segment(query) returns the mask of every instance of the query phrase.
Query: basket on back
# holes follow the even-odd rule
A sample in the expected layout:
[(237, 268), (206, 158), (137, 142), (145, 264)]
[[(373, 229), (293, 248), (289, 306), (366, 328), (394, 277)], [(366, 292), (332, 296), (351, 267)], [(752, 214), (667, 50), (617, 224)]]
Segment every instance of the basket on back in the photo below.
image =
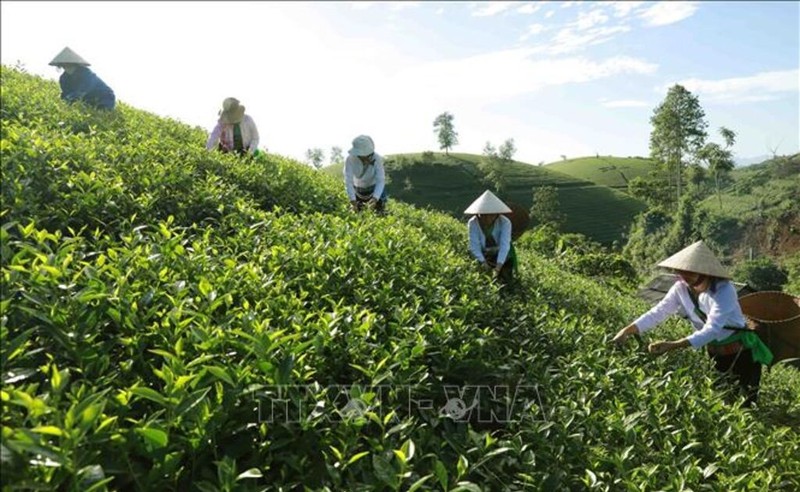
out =
[(800, 358), (800, 298), (779, 291), (764, 291), (744, 295), (738, 299), (744, 315), (755, 324), (756, 331), (761, 339), (770, 349), (774, 356), (774, 363), (787, 359)]
[(530, 222), (528, 210), (524, 207), (516, 203), (507, 201), (506, 205), (511, 209), (511, 213), (502, 214), (510, 219), (512, 226), (512, 239), (517, 240), (527, 228)]

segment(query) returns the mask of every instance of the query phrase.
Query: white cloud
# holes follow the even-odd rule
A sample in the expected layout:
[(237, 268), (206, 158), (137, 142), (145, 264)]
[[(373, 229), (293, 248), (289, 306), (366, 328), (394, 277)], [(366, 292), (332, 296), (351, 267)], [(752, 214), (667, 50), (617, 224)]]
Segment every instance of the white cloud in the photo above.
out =
[(576, 5), (580, 2), (576, 1), (567, 1), (562, 3), (561, 8), (569, 8), (573, 6), (574, 5)]
[(544, 52), (555, 54), (567, 53), (576, 51), (587, 46), (596, 45), (608, 41), (613, 38), (618, 34), (626, 32), (631, 28), (627, 26), (620, 25), (618, 26), (613, 26), (593, 28), (579, 33), (572, 27), (563, 28), (554, 38), (550, 44), (540, 46), (538, 49)]
[[(742, 103), (774, 100), (779, 98), (786, 93), (800, 93), (800, 69), (793, 70), (762, 72), (750, 76), (713, 80), (692, 78), (676, 82), (705, 101), (719, 103)], [(665, 93), (672, 84), (668, 84), (659, 88), (659, 92)]]
[(437, 15), (441, 15), (443, 14), (445, 10), (444, 7), (441, 7), (435, 11), (436, 16)]
[(611, 101), (605, 101), (601, 102), (601, 106), (608, 108), (630, 108), (647, 107), (653, 104), (645, 101), (637, 100), (613, 100)]
[(517, 5), (517, 2), (509, 1), (491, 1), (478, 3), (481, 6), (473, 9), (472, 16), (477, 17), (484, 17), (493, 16), (503, 12)]
[(543, 3), (526, 3), (517, 9), (517, 12), (523, 14), (534, 14), (543, 7)]
[(693, 15), (700, 6), (695, 2), (671, 1), (661, 1), (639, 12), (639, 17), (644, 20), (647, 26), (661, 26), (670, 24), (681, 21)]
[(547, 19), (553, 16), (554, 15), (554, 11), (552, 10), (548, 11), (544, 14), (545, 19)]
[(621, 1), (619, 2), (613, 2), (614, 13), (615, 17), (624, 17), (628, 16), (631, 12), (637, 9), (646, 2), (640, 1)]
[[(537, 91), (545, 87), (586, 82), (621, 74), (652, 74), (658, 66), (632, 57), (618, 56), (599, 61), (578, 57), (555, 59), (534, 58), (534, 49), (521, 48), (483, 54), (466, 58), (415, 65), (391, 78), (391, 85), (401, 92), (409, 91), (415, 94), (425, 94), (429, 101), (427, 107), (437, 107), (447, 102), (474, 105), (486, 104)], [(433, 73), (437, 74), (436, 78), (429, 77)]]
[[(630, 26), (617, 22), (608, 24), (610, 17), (603, 11), (603, 7), (598, 7), (599, 3), (586, 4), (591, 6), (590, 10), (584, 10), (578, 11), (577, 16), (574, 20), (564, 25), (549, 39), (545, 41), (540, 40), (535, 48), (539, 53), (556, 54), (561, 54), (574, 52), (590, 46), (599, 44), (609, 41), (620, 34), (630, 31)], [(533, 30), (528, 31), (519, 38), (523, 42), (544, 30), (537, 27), (530, 26)]]
[(524, 41), (531, 37), (539, 34), (547, 29), (543, 24), (535, 23), (528, 26), (528, 31), (520, 37), (520, 41)]
[(588, 12), (579, 11), (578, 20), (573, 24), (577, 30), (585, 30), (606, 22), (609, 17), (599, 10), (593, 10)]

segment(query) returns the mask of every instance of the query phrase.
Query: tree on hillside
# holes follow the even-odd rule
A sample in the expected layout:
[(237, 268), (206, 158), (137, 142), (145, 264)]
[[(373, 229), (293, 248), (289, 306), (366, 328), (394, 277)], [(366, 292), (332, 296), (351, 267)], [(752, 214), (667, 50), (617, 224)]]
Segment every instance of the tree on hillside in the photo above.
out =
[(308, 149), (306, 152), (306, 158), (310, 164), (312, 164), (315, 169), (319, 169), (322, 167), (322, 163), (324, 159), (324, 153), (322, 149), (318, 148)]
[(533, 198), (530, 216), (532, 222), (542, 225), (549, 225), (558, 230), (566, 219), (565, 215), (561, 212), (558, 197), (558, 192), (554, 186), (540, 186), (533, 188)]
[(732, 152), (730, 149), (735, 142), (736, 134), (731, 130), (724, 127), (720, 127), (719, 131), (725, 142), (725, 146), (723, 147), (716, 143), (712, 142), (705, 145), (699, 150), (697, 155), (699, 160), (706, 163), (709, 171), (714, 174), (716, 193), (718, 198), (720, 210), (722, 208), (722, 203), (720, 191), (720, 177), (730, 172), (735, 166)]
[(508, 138), (498, 149), (498, 154), (499, 158), (505, 162), (511, 162), (516, 151), (517, 150), (515, 146), (513, 138)]
[(680, 201), (681, 193), (682, 171), (686, 164), (687, 157), (695, 155), (702, 147), (707, 137), (705, 115), (697, 97), (677, 83), (669, 89), (666, 98), (655, 109), (650, 121), (653, 127), (650, 136), (650, 156), (666, 171), (668, 176), (674, 176), (677, 191), (676, 206)]
[(486, 187), (493, 188), (500, 194), (505, 188), (505, 181), (504, 176), (501, 170), (501, 157), (497, 150), (490, 141), (487, 141), (483, 150), (483, 157), (478, 163), (478, 167), (483, 173), (483, 182)]
[(497, 154), (497, 149), (492, 145), (490, 141), (487, 141), (483, 149), (482, 154), (485, 157), (495, 157), (499, 154)]
[(650, 209), (658, 209), (663, 210), (662, 205), (669, 201), (670, 192), (659, 180), (652, 178), (641, 176), (637, 176), (628, 181), (628, 194), (645, 202)]
[(342, 148), (337, 146), (332, 146), (330, 153), (330, 165), (337, 164), (343, 162), (343, 153)]
[(454, 128), (453, 122), (454, 117), (450, 112), (445, 112), (436, 117), (433, 124), (434, 130), (437, 134), (440, 148), (445, 150), (446, 155), (449, 155), (449, 149), (458, 144), (458, 135)]
[(757, 291), (780, 291), (788, 281), (788, 274), (787, 270), (781, 267), (768, 257), (761, 257), (757, 259), (741, 262), (735, 269), (733, 273), (734, 277), (737, 281), (746, 283), (752, 288)]

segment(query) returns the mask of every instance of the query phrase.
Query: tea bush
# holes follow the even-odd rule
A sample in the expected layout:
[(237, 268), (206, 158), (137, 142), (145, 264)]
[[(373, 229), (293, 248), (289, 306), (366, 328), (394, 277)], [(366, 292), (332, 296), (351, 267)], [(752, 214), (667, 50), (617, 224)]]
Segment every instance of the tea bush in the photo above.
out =
[[(450, 490), (796, 490), (800, 485), (800, 445), (797, 374), (782, 370), (767, 375), (760, 409), (745, 411), (732, 387), (718, 381), (709, 361), (701, 353), (683, 352), (655, 360), (640, 345), (613, 350), (608, 343), (613, 333), (646, 307), (629, 296), (569, 269), (534, 249), (520, 248), (520, 281), (515, 291), (504, 297), (466, 254), (466, 227), (450, 217), (394, 202), (388, 217), (350, 214), (340, 182), (283, 157), (267, 154), (250, 160), (204, 151), (204, 132), (121, 104), (110, 114), (60, 102), (55, 83), (2, 67), (1, 150), (3, 179), (0, 237), (3, 283), (0, 310), (3, 490)], [(671, 321), (659, 336), (677, 336), (685, 327)]]

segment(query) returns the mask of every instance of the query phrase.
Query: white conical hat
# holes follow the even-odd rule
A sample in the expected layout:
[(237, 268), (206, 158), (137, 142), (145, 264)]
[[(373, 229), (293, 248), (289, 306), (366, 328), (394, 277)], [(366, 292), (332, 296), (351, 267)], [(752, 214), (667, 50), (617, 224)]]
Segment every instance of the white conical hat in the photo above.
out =
[(51, 65), (72, 64), (88, 66), (91, 64), (88, 62), (68, 47), (66, 47), (48, 64)]
[(497, 214), (510, 213), (511, 209), (489, 190), (486, 190), (483, 194), (472, 203), (464, 212), (466, 214)]
[(685, 248), (659, 263), (658, 266), (672, 269), (693, 272), (723, 278), (730, 279), (731, 277), (721, 263), (715, 256), (711, 250), (701, 241), (698, 241)]

